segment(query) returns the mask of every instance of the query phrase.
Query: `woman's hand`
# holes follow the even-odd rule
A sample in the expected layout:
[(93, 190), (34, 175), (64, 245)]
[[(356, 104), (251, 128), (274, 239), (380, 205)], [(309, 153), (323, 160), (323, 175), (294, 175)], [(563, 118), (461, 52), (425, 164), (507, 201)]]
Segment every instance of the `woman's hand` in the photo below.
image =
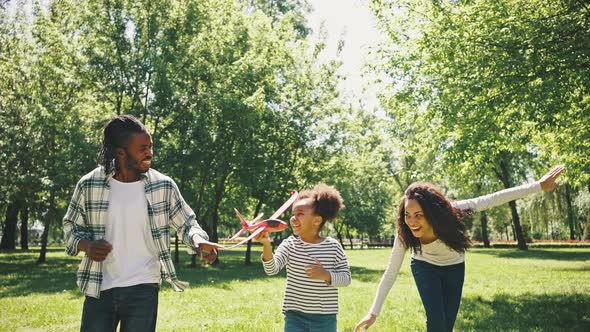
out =
[(360, 330), (363, 326), (365, 327), (361, 330), (366, 332), (369, 328), (369, 327), (373, 325), (376, 320), (377, 316), (373, 314), (369, 313), (356, 325), (354, 332), (362, 331)]
[(539, 182), (543, 191), (550, 191), (558, 187), (559, 185), (556, 181), (556, 180), (559, 176), (565, 169), (566, 168), (562, 165), (557, 165), (559, 166), (556, 166), (539, 180)]

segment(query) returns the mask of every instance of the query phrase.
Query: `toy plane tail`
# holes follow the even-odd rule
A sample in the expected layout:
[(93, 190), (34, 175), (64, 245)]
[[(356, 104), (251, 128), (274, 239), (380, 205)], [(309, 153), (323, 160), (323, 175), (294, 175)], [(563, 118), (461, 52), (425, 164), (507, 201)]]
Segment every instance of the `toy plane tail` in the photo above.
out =
[(232, 240), (236, 238), (251, 228), (254, 224), (256, 222), (261, 218), (263, 214), (262, 213), (260, 214), (250, 222), (246, 221), (246, 220), (240, 212), (235, 208), (234, 209), (234, 210), (240, 220), (242, 227), (242, 229), (235, 234), (229, 239)]

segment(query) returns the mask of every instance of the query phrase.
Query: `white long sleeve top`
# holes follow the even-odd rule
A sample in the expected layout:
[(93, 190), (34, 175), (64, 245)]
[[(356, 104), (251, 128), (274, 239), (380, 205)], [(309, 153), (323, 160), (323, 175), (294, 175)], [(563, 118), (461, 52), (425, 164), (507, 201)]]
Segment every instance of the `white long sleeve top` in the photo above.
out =
[[(542, 191), (539, 181), (531, 183), (499, 191), (491, 194), (471, 199), (452, 202), (454, 206), (460, 209), (470, 209), (476, 212), (486, 210), (526, 196), (530, 194)], [(388, 264), (380, 282), (370, 313), (375, 315), (379, 315), (383, 304), (395, 281), (402, 264), (406, 250), (398, 237), (396, 237)], [(460, 253), (450, 248), (440, 240), (438, 239), (431, 243), (421, 245), (422, 253), (412, 253), (412, 258), (424, 261), (439, 266), (444, 266), (458, 264), (464, 262), (464, 253)]]

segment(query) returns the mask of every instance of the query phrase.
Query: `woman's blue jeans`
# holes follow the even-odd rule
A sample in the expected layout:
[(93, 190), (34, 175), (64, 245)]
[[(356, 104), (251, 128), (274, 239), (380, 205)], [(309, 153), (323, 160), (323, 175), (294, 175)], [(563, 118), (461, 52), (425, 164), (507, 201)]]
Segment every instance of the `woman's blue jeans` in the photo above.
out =
[(431, 332), (436, 331), (443, 331), (448, 332), (452, 331), (459, 308), (461, 300), (465, 271), (465, 262), (448, 266), (439, 266), (415, 259), (411, 260), (411, 270), (425, 310), (427, 319), (427, 331)]
[(115, 332), (118, 324), (121, 323), (120, 332), (145, 331), (155, 331), (157, 316), (159, 284), (140, 284), (127, 287), (114, 288), (101, 292), (99, 299), (87, 296), (84, 303), (82, 316), (81, 331), (84, 332), (98, 331), (103, 332), (111, 331)]
[(336, 314), (311, 314), (290, 310), (285, 312), (285, 323), (284, 332), (337, 332), (337, 319)]

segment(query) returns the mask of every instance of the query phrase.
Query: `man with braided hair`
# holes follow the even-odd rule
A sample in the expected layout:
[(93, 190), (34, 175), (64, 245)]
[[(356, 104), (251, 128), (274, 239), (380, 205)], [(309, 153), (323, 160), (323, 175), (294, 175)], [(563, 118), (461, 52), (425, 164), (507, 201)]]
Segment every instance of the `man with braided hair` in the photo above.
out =
[[(197, 222), (193, 210), (184, 202), (176, 183), (170, 178), (150, 168), (153, 155), (151, 137), (144, 125), (130, 114), (112, 118), (104, 129), (101, 164), (78, 182), (63, 222), (67, 254), (74, 256), (80, 251), (85, 251), (77, 275), (77, 284), (86, 296), (82, 314), (81, 331), (116, 331), (117, 325), (121, 322), (121, 331), (155, 331), (156, 326), (159, 288), (162, 278), (170, 283), (176, 291), (181, 291), (189, 284), (178, 280), (170, 253), (169, 227), (173, 226), (188, 248), (189, 253), (200, 253), (200, 257), (209, 263), (216, 259), (216, 249), (205, 241), (209, 238)], [(210, 253), (204, 258), (202, 252)]]

